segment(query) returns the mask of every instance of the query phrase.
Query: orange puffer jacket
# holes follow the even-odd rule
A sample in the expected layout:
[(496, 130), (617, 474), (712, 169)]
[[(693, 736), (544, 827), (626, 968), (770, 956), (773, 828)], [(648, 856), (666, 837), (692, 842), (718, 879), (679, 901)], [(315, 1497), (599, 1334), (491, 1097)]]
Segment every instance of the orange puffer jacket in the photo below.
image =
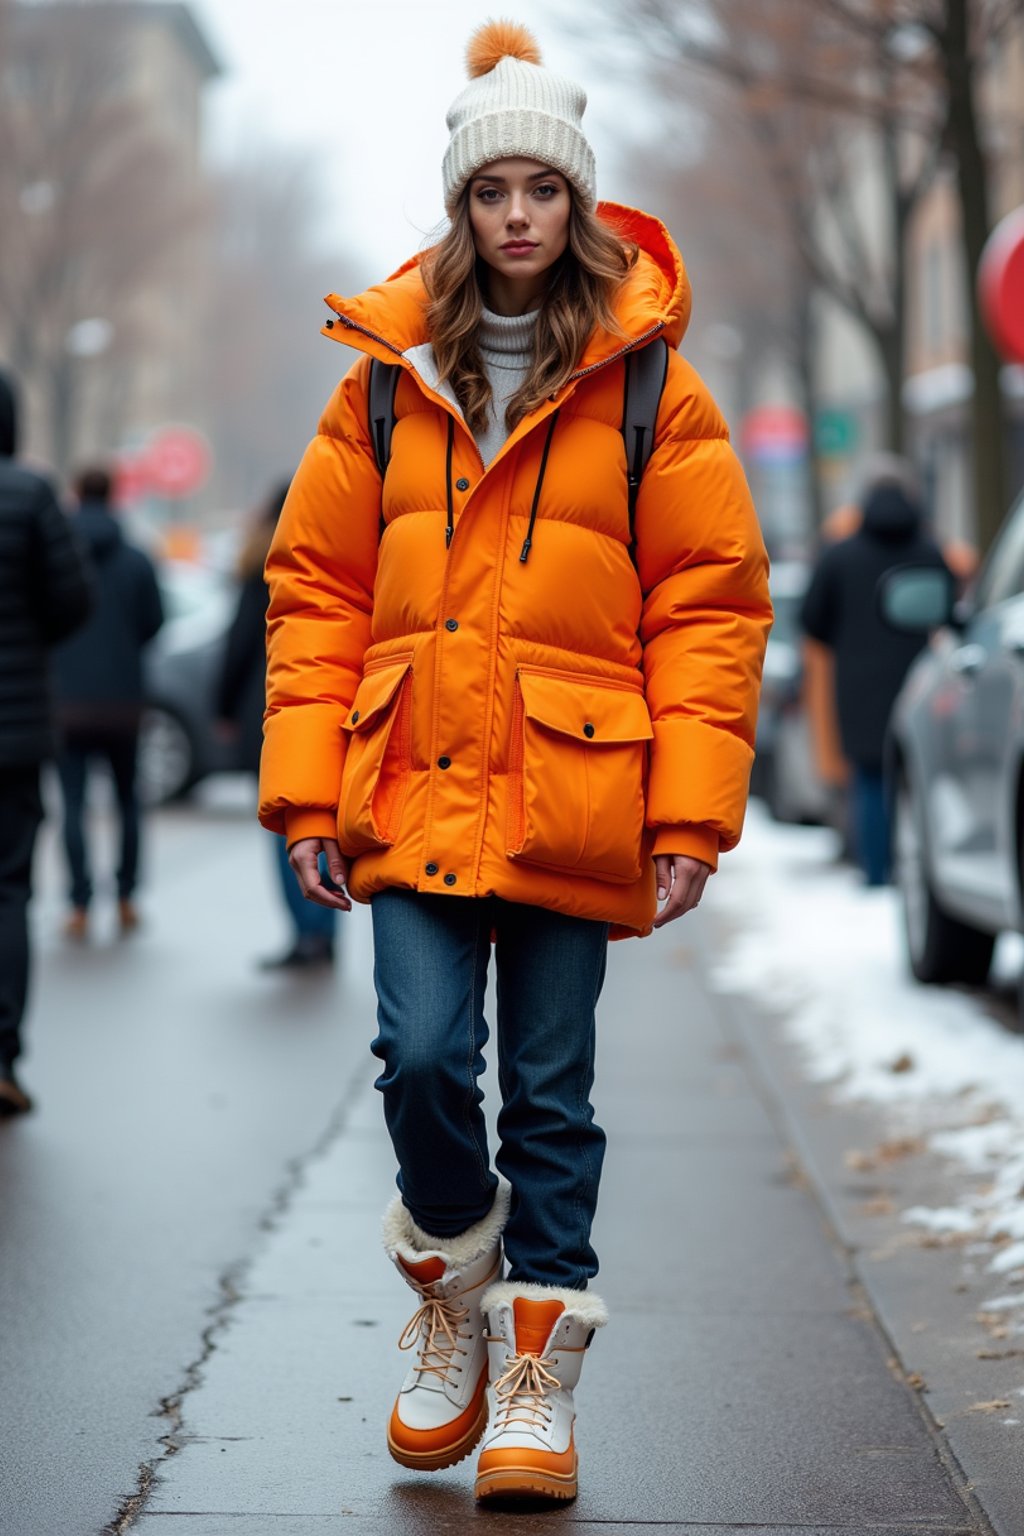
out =
[[(625, 338), (598, 329), (562, 391), (520, 422), (486, 470), (449, 387), (439, 385), (424, 321), (425, 294), (417, 260), (356, 299), (327, 301), (338, 317), (324, 331), (365, 352), (338, 386), (293, 481), (269, 558), (268, 694), (261, 776), (261, 821), (289, 838), (336, 837), (353, 864), (348, 889), (358, 901), (389, 885), (455, 897), (491, 895), (611, 922), (616, 935), (649, 932), (656, 907), (653, 853), (690, 854), (711, 864), (738, 840), (745, 807), (764, 643), (770, 622), (766, 556), (747, 486), (716, 405), (692, 368), (672, 350), (653, 452), (641, 484), (631, 558), (622, 421), (625, 352), (660, 335), (679, 345), (691, 299), (682, 259), (661, 223), (643, 214), (602, 204), (600, 216), (642, 252), (616, 303)], [(400, 365), (392, 455), (382, 490), (368, 427), (369, 355)]]

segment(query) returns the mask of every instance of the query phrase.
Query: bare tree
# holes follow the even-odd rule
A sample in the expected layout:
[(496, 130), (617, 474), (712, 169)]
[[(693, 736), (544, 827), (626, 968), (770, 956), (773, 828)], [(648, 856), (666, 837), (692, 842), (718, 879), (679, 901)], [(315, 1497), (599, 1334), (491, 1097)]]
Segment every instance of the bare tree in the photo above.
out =
[(119, 397), (130, 396), (133, 368), (155, 339), (146, 303), (168, 261), (198, 227), (202, 205), (195, 188), (183, 184), (171, 146), (156, 131), (144, 102), (126, 88), (126, 33), (118, 5), (61, 7), (59, 17), (43, 6), (24, 6), (0, 0), (0, 226), (3, 231), (3, 260), (0, 264), (0, 331), (14, 367), (40, 401), (46, 420), (50, 459), (65, 474), (74, 449), (86, 367), (91, 389), (105, 395), (101, 408), (115, 431)]
[(918, 41), (905, 56), (894, 84), (901, 87), (910, 78), (925, 82), (932, 93), (936, 123), (933, 153), (953, 159), (961, 214), (965, 313), (968, 317), (969, 357), (974, 386), (971, 403), (973, 485), (977, 532), (982, 548), (988, 547), (1004, 516), (1008, 491), (1004, 408), (1000, 383), (1000, 363), (980, 313), (976, 279), (983, 249), (993, 223), (989, 186), (990, 158), (986, 151), (978, 80), (1008, 31), (1024, 20), (1024, 0), (825, 0), (834, 18), (877, 47), (909, 37)]
[[(977, 101), (977, 78), (983, 62), (1024, 9), (1021, 0), (774, 0), (770, 6), (751, 0), (636, 0), (603, 0), (605, 14), (620, 36), (642, 41), (646, 55), (660, 57), (676, 91), (682, 81), (706, 74), (730, 86), (729, 111), (739, 106), (788, 218), (807, 279), (843, 307), (872, 341), (885, 379), (887, 435), (891, 447), (901, 447), (904, 433), (901, 393), (905, 369), (908, 231), (916, 210), (942, 164), (955, 164), (963, 214), (967, 314), (971, 317), (971, 358), (976, 384), (972, 409), (976, 516), (981, 543), (988, 543), (1004, 510), (1003, 427), (997, 363), (978, 317), (974, 286), (978, 258), (991, 223), (986, 192), (986, 164)], [(882, 208), (865, 209), (862, 191), (869, 178), (885, 189)], [(874, 177), (864, 177), (870, 159)]]
[(300, 153), (261, 145), (247, 162), (226, 166), (211, 179), (211, 209), (204, 306), (204, 426), (216, 450), (216, 496), (223, 506), (254, 505), (264, 497), (268, 486), (290, 475), (315, 427), (328, 393), (353, 361), (351, 351), (325, 341), (319, 330), (328, 313), (321, 300), (328, 291), (344, 290), (352, 263), (344, 253), (335, 256), (318, 244), (315, 220), (318, 201), (308, 162)]

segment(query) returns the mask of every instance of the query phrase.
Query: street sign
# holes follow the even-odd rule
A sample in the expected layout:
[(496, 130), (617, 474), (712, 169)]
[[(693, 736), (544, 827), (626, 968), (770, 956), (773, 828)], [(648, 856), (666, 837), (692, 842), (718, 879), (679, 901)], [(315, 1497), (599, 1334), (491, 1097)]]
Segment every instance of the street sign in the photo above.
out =
[(784, 465), (798, 462), (806, 456), (809, 438), (807, 418), (802, 411), (790, 405), (764, 405), (751, 410), (744, 419), (741, 428), (741, 439), (746, 453), (753, 462), (764, 465), (775, 464)]
[(1024, 363), (1024, 205), (1007, 215), (995, 228), (987, 241), (979, 267), (978, 284), (979, 302), (986, 326), (998, 351), (1009, 362)]
[(141, 455), (148, 488), (161, 497), (173, 500), (185, 498), (200, 490), (208, 478), (212, 458), (210, 448), (204, 435), (187, 425), (161, 428), (147, 441)]
[(818, 412), (815, 419), (814, 443), (817, 455), (822, 458), (847, 458), (856, 448), (859, 434), (859, 425), (856, 415), (850, 411), (835, 409), (826, 409)]
[(144, 461), (141, 455), (137, 453), (129, 454), (125, 453), (116, 460), (115, 469), (114, 501), (116, 505), (132, 505), (144, 497), (148, 488), (148, 477)]

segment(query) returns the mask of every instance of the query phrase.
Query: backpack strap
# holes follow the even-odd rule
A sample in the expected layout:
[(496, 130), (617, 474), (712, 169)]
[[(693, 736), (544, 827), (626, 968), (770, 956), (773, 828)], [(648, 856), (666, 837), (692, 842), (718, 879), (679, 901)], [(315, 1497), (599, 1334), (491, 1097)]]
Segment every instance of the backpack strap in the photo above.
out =
[(394, 403), (400, 369), (398, 364), (386, 364), (375, 358), (371, 358), (368, 397), (368, 426), (377, 466), (383, 479), (390, 460), (392, 439), (395, 422), (395, 408)]
[[(668, 369), (668, 345), (661, 337), (627, 354), (625, 362), (623, 412), (621, 428), (626, 453), (629, 525), (631, 549), (635, 543), (635, 512), (642, 476), (653, 450), (657, 418)], [(395, 418), (395, 399), (400, 367), (371, 357), (368, 397), (368, 428), (378, 469), (383, 479), (390, 461)]]
[(626, 452), (630, 548), (635, 546), (635, 512), (642, 476), (653, 450), (657, 417), (668, 369), (668, 345), (660, 336), (647, 345), (628, 353), (626, 358), (622, 425), (621, 429)]

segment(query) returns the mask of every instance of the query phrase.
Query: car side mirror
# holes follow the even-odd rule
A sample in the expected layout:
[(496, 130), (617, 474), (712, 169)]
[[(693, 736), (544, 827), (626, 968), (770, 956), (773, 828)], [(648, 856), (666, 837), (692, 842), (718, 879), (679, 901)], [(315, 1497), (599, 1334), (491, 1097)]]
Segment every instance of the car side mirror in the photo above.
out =
[(877, 594), (880, 612), (884, 622), (897, 632), (922, 635), (953, 622), (957, 599), (954, 579), (948, 569), (932, 566), (905, 566), (889, 571), (879, 579)]

